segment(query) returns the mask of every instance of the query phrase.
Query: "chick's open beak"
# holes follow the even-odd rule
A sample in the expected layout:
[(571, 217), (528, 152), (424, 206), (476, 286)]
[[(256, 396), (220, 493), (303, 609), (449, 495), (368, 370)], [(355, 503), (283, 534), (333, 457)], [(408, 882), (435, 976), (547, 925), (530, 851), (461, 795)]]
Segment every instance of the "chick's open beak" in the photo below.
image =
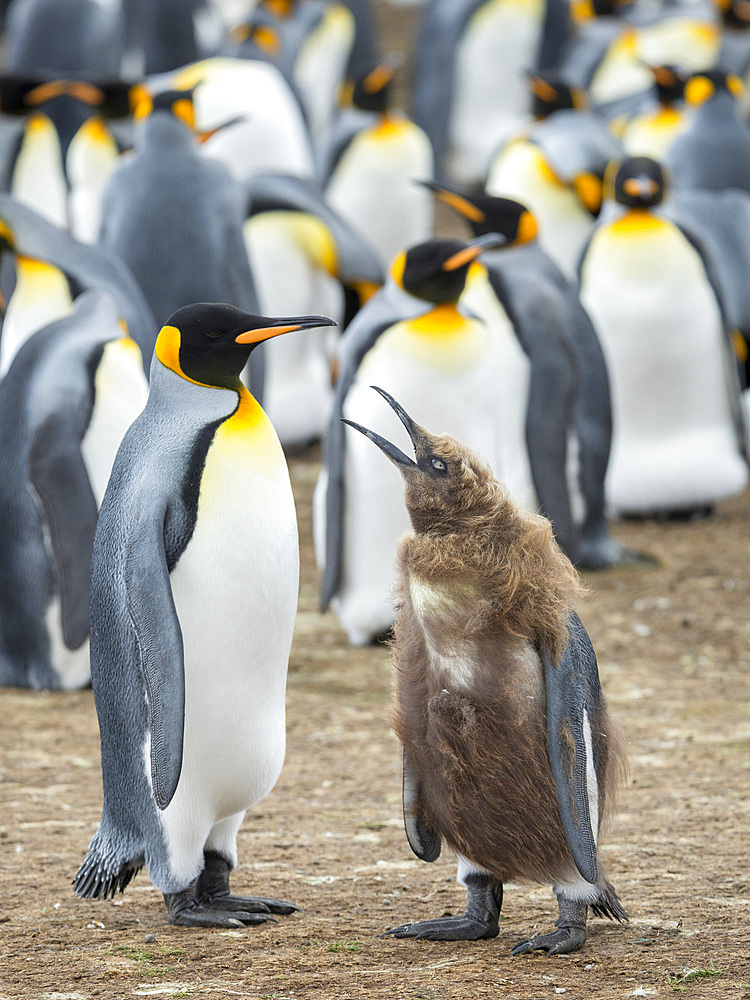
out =
[[(399, 467), (416, 468), (418, 464), (410, 458), (394, 444), (375, 432), (357, 423), (346, 418), (341, 418), (343, 422), (357, 430), (379, 447), (390, 460)], [(417, 452), (419, 442), (424, 433), (394, 398), (388, 392), (376, 386), (370, 386), (386, 400), (404, 425)]]

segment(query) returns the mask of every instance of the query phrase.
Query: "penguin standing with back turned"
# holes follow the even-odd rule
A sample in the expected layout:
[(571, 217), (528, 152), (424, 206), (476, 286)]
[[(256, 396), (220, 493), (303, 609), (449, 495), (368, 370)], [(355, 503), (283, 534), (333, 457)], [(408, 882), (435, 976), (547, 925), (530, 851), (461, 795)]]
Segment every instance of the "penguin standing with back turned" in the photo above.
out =
[(421, 860), (436, 861), (444, 839), (458, 856), (458, 879), (468, 890), (466, 913), (402, 925), (386, 932), (397, 937), (437, 940), (473, 940), (498, 936), (504, 881), (552, 883), (560, 907), (556, 931), (519, 942), (512, 954), (543, 950), (551, 955), (577, 951), (586, 940), (587, 910), (622, 922), (628, 917), (604, 871), (598, 851), (600, 826), (612, 809), (614, 786), (623, 763), (619, 732), (608, 714), (589, 637), (573, 607), (580, 592), (574, 569), (555, 543), (545, 518), (519, 510), (480, 458), (450, 435), (435, 436), (416, 424), (390, 394), (378, 389), (406, 427), (415, 453), (414, 461), (387, 439), (352, 421), (346, 421), (378, 446), (402, 474), (412, 529), (400, 542), (398, 553), (398, 613), (392, 650), (396, 676), (394, 726), (403, 748), (403, 799), (406, 834), (412, 850)]
[(331, 325), (327, 316), (266, 319), (225, 304), (201, 303), (180, 308), (160, 331), (153, 360), (148, 403), (121, 444), (102, 507), (94, 545), (91, 594), (91, 674), (102, 739), (103, 818), (73, 884), (78, 896), (102, 899), (124, 889), (144, 863), (155, 886), (162, 891), (171, 923), (183, 926), (234, 926), (261, 923), (297, 908), (284, 901), (230, 895), (229, 872), (237, 860), (236, 837), (246, 808), (266, 796), (278, 778), (285, 752), (285, 679), (297, 604), (299, 558), (295, 509), (286, 462), (273, 426), (239, 378), (253, 348), (263, 340), (289, 331)]

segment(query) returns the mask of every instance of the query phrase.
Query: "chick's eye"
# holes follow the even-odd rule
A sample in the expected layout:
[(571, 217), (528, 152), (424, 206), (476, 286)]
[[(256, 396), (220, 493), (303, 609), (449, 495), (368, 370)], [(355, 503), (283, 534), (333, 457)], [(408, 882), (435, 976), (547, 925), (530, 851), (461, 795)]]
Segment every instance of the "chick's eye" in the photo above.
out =
[(437, 458), (432, 458), (431, 463), (433, 468), (441, 472), (446, 470), (446, 465), (441, 459)]

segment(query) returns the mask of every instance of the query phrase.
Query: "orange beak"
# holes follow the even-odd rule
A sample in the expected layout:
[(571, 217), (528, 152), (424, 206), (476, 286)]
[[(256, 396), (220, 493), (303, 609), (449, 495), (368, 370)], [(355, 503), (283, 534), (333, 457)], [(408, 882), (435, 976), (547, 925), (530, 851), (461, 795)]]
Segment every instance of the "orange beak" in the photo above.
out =
[(326, 316), (303, 316), (301, 317), (287, 317), (269, 321), (268, 325), (244, 331), (235, 337), (235, 342), (241, 344), (257, 344), (282, 334), (299, 330), (323, 327), (335, 327), (338, 323)]

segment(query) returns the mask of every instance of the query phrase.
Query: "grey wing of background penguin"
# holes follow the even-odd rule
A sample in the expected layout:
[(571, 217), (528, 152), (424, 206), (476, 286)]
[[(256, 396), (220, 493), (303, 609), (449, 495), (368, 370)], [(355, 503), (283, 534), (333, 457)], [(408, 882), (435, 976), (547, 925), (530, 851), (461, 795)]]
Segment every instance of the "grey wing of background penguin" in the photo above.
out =
[(453, 54), (455, 46), (472, 14), (486, 0), (432, 0), (424, 8), (414, 50), (413, 88), (411, 112), (414, 122), (426, 132), (431, 141), (438, 168), (446, 151), (451, 102), (454, 85), (455, 68)]
[(685, 239), (692, 245), (700, 257), (706, 272), (707, 279), (716, 297), (722, 318), (723, 340), (725, 367), (728, 383), (728, 392), (738, 446), (742, 455), (748, 460), (750, 444), (747, 423), (741, 397), (741, 388), (732, 339), (732, 326), (725, 285), (720, 271), (721, 261), (716, 260), (708, 248), (705, 240), (693, 226), (688, 226), (683, 222), (676, 222)]
[(343, 544), (345, 438), (344, 427), (341, 418), (346, 397), (354, 381), (361, 361), (384, 331), (407, 316), (406, 308), (413, 308), (412, 316), (426, 311), (427, 304), (403, 292), (394, 285), (387, 285), (375, 295), (350, 323), (339, 343), (339, 356), (340, 368), (334, 392), (330, 422), (323, 441), (323, 463), (327, 476), (325, 503), (325, 561), (320, 597), (320, 611), (325, 611), (339, 587)]
[(569, 640), (558, 664), (553, 663), (546, 653), (542, 652), (546, 689), (548, 752), (563, 829), (574, 862), (583, 879), (595, 884), (600, 876), (596, 841), (597, 835), (598, 800), (592, 801), (598, 794), (599, 763), (590, 731), (596, 723), (601, 693), (596, 657), (588, 635), (577, 614), (573, 611), (568, 622)]
[[(567, 352), (558, 345), (550, 349), (564, 365), (563, 354), (567, 354), (574, 371), (575, 384), (572, 419), (578, 445), (578, 484), (585, 503), (585, 512), (576, 551), (571, 557), (580, 565), (590, 568), (601, 567), (628, 557), (608, 531), (605, 513), (604, 481), (610, 453), (612, 430), (610, 386), (605, 358), (593, 323), (580, 301), (576, 287), (565, 277), (551, 258), (535, 247), (518, 249), (515, 254), (499, 259), (493, 270), (507, 277), (504, 293), (522, 332), (526, 330), (526, 339), (537, 343), (537, 351), (547, 350), (551, 329), (559, 330), (568, 346)], [(551, 294), (554, 298), (554, 313), (547, 321), (541, 311), (541, 303)], [(534, 268), (524, 266), (524, 253), (535, 253)], [(557, 444), (565, 449), (566, 445), (558, 436)], [(538, 303), (527, 309), (528, 302)]]
[(338, 258), (338, 277), (345, 286), (363, 282), (379, 285), (383, 280), (382, 268), (374, 251), (364, 239), (360, 236), (325, 203), (322, 193), (316, 184), (306, 179), (290, 175), (265, 173), (253, 176), (247, 183), (245, 189), (249, 200), (248, 216), (275, 210), (300, 211), (317, 217), (327, 226), (336, 245)]
[(129, 269), (117, 255), (103, 247), (85, 244), (53, 225), (9, 195), (0, 193), (0, 221), (10, 234), (0, 233), (17, 253), (53, 264), (68, 275), (82, 290), (97, 289), (111, 292), (128, 327), (129, 335), (136, 341), (142, 352), (144, 368), (148, 372), (158, 329), (149, 306)]
[[(716, 262), (715, 279), (722, 285), (724, 301), (731, 329), (740, 331), (746, 341), (750, 340), (750, 283), (746, 280), (750, 269), (750, 196), (739, 190), (712, 191), (697, 189), (676, 189), (663, 208), (663, 214), (681, 226), (686, 226), (698, 233), (707, 253)], [(746, 381), (750, 366), (745, 361)]]
[(578, 531), (574, 524), (566, 475), (568, 433), (572, 423), (579, 382), (576, 361), (572, 347), (561, 333), (559, 317), (560, 307), (559, 297), (551, 293), (546, 282), (532, 279), (533, 288), (520, 286), (520, 274), (514, 272), (512, 280), (504, 279), (500, 265), (489, 269), (489, 278), (500, 299), (508, 308), (510, 318), (522, 348), (532, 363), (525, 426), (526, 440), (533, 482), (543, 512), (552, 522), (557, 540), (572, 560), (578, 556)]

